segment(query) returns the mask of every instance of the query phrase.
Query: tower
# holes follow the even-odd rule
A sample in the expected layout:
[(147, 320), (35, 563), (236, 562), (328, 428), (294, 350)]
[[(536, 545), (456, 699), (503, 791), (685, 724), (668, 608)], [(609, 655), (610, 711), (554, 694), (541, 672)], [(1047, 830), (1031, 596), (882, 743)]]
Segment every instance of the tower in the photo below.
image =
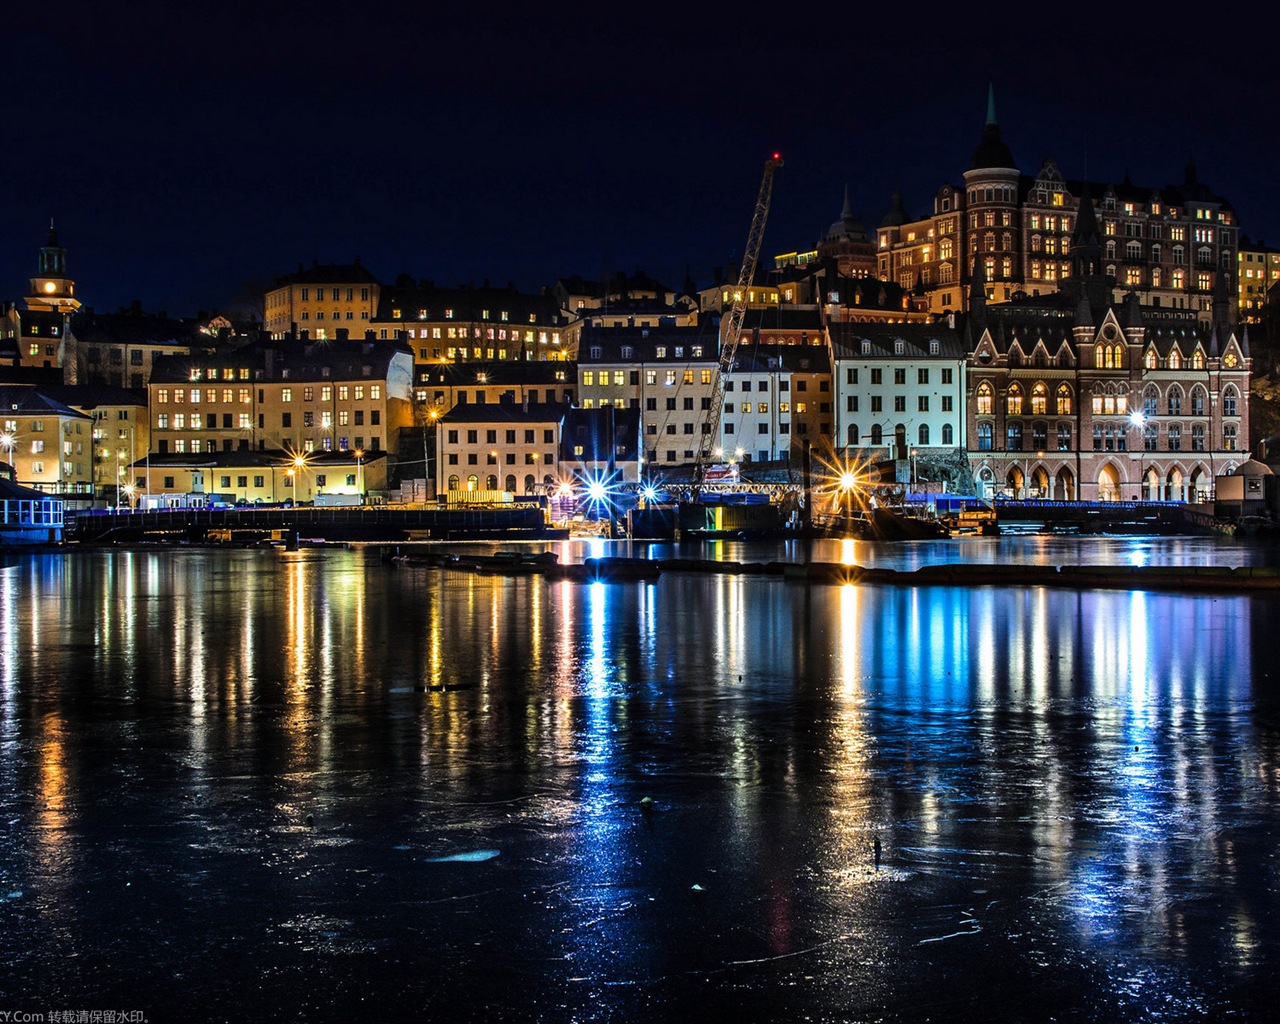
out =
[(30, 279), (30, 292), (25, 301), (28, 310), (58, 311), (69, 314), (77, 311), (81, 304), (74, 296), (74, 281), (67, 275), (66, 250), (59, 245), (57, 233), (51, 220), (46, 244), (40, 249), (37, 276)]

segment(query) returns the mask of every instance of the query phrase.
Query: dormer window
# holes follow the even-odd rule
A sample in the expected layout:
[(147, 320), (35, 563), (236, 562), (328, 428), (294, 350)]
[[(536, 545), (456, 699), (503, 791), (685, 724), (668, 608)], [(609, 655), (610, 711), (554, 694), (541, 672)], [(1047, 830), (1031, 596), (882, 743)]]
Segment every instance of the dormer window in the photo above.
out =
[(929, 350), (931, 355), (938, 355), (940, 350), (939, 343), (937, 340), (931, 340), (930, 343)]
[(861, 344), (861, 353), (864, 355), (870, 355), (871, 351), (871, 341), (864, 339)]
[(895, 354), (900, 355), (904, 354), (905, 348), (904, 341), (899, 339), (900, 340), (895, 340), (894, 349)]

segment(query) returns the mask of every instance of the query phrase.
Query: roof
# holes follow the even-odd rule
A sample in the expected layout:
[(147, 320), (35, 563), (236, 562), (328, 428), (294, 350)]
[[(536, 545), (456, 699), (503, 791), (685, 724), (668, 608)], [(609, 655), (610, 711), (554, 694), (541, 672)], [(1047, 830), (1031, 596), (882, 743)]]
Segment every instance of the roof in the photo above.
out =
[(24, 414), (43, 414), (82, 419), (91, 419), (84, 414), (45, 394), (41, 388), (25, 385), (0, 385), (0, 411)]
[(105, 385), (74, 385), (59, 384), (39, 387), (42, 393), (73, 408), (80, 409), (92, 409), (101, 406), (146, 406), (148, 402), (146, 391), (142, 391)]
[(443, 424), (468, 423), (560, 423), (572, 407), (564, 403), (468, 403), (458, 403), (438, 421)]
[(552, 295), (522, 293), (514, 287), (439, 287), (428, 281), (414, 282), (412, 278), (401, 277), (395, 284), (382, 289), (374, 322), (403, 324), (407, 327), (416, 322), (490, 322), (510, 329), (563, 324), (568, 319)]
[(330, 264), (322, 265), (315, 261), (310, 268), (305, 268), (301, 265), (296, 273), (284, 275), (277, 278), (272, 290), (294, 284), (316, 284), (377, 283), (377, 278), (355, 257), (352, 264)]
[(420, 384), (438, 384), (457, 387), (485, 386), (489, 387), (514, 386), (554, 386), (575, 382), (577, 378), (577, 363), (568, 361), (507, 360), (503, 361), (473, 363), (431, 363), (420, 367), (417, 379)]
[[(584, 327), (578, 341), (578, 366), (626, 361), (631, 363), (664, 362), (683, 364), (695, 361), (716, 363), (719, 353), (719, 327), (717, 318), (704, 317), (699, 325), (687, 327), (667, 326), (649, 327)], [(633, 353), (624, 359), (621, 349), (629, 346)], [(692, 350), (701, 347), (701, 355), (695, 356)], [(595, 348), (600, 350), (600, 356), (590, 355)]]
[[(852, 322), (828, 325), (833, 353), (836, 360), (862, 358), (917, 360), (921, 358), (935, 358), (964, 359), (966, 351), (959, 332), (942, 322), (927, 324), (912, 323), (900, 324)], [(863, 342), (870, 342), (870, 355), (863, 355)], [(931, 342), (938, 342), (938, 353), (930, 353)], [(897, 342), (903, 342), (901, 354), (897, 350)]]
[(830, 358), (826, 346), (766, 345), (741, 345), (735, 353), (732, 373), (767, 373), (771, 372), (804, 373), (828, 373), (830, 369)]
[(248, 369), (253, 382), (277, 382), (322, 383), (334, 381), (377, 381), (386, 377), (392, 360), (399, 354), (412, 359), (412, 350), (404, 342), (363, 340), (298, 343), (262, 342), (232, 350), (157, 357), (152, 364), (151, 384), (173, 384), (193, 382), (192, 371), (199, 371), (199, 379), (213, 381), (211, 372), (233, 370), (236, 378), (218, 381), (225, 384), (244, 383), (238, 371)]

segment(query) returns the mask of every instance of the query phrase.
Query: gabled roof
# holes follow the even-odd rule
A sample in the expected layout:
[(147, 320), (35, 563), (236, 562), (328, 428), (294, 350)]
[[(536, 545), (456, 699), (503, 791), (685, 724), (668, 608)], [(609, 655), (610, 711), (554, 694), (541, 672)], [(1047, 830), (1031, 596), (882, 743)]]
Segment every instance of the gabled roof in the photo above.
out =
[(34, 386), (14, 385), (0, 385), (0, 412), (28, 414), (45, 414), (69, 418), (90, 419), (88, 416), (71, 408), (46, 394), (43, 389)]
[(305, 268), (301, 265), (296, 273), (284, 275), (277, 278), (273, 288), (279, 288), (294, 284), (356, 284), (377, 283), (377, 279), (356, 257), (351, 265), (330, 264), (322, 265), (315, 261), (310, 268)]

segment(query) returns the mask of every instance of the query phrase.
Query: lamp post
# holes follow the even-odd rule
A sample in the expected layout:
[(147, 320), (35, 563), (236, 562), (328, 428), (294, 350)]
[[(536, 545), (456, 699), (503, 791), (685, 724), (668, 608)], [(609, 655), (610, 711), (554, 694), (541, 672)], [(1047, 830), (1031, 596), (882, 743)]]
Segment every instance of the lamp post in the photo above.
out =
[[(1146, 451), (1145, 438), (1145, 426), (1148, 419), (1142, 410), (1134, 410), (1129, 416), (1129, 421), (1137, 430), (1137, 439), (1138, 443), (1133, 450), (1141, 453)], [(1142, 488), (1145, 484), (1145, 477), (1141, 472), (1141, 462), (1143, 455), (1139, 454), (1139, 487), (1138, 498), (1142, 497)]]
[(6, 455), (6, 461), (12, 464), (13, 453), (16, 448), (17, 441), (15, 433), (10, 432), (0, 433), (0, 448), (4, 448)]
[(362, 462), (363, 450), (358, 448), (354, 451), (357, 467), (357, 492), (361, 500), (360, 502), (363, 506), (363, 487)]

